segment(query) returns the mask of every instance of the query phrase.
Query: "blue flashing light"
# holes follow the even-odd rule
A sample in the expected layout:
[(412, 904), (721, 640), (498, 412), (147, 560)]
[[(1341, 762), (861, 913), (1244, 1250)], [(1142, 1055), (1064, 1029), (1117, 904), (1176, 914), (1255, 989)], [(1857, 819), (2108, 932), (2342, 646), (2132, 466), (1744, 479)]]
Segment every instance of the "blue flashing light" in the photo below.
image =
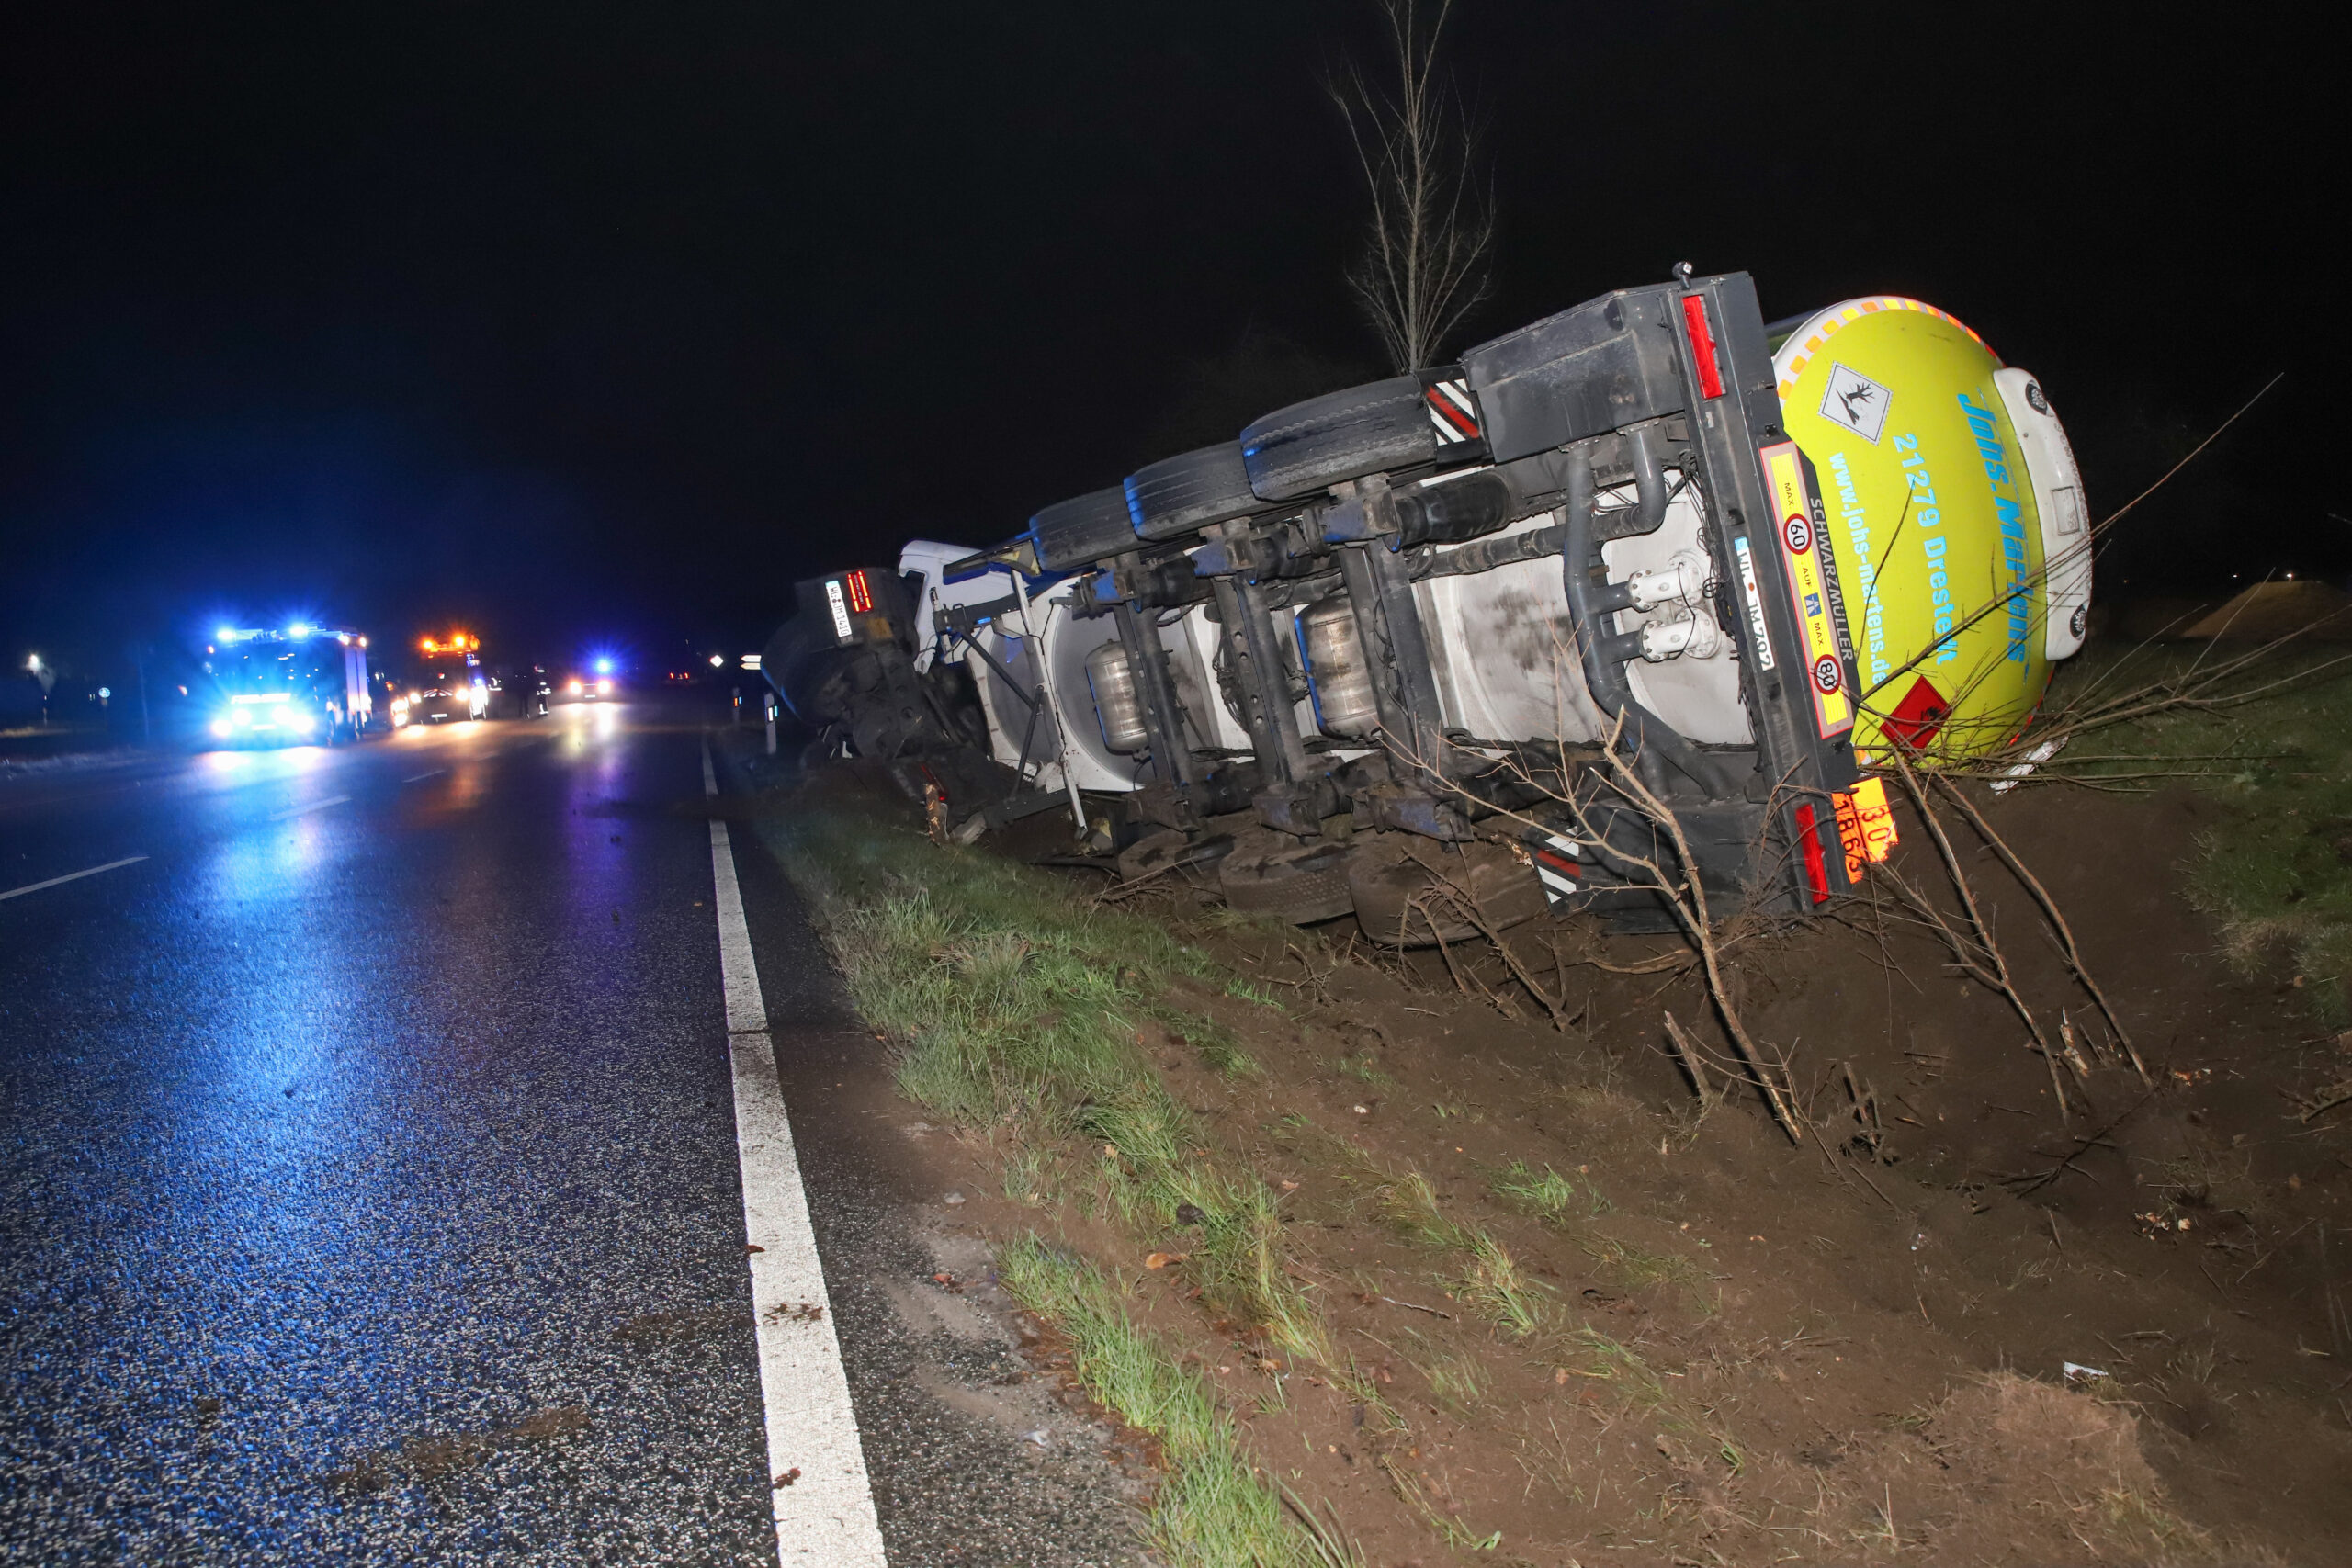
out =
[(601, 657), (594, 660), (594, 669), (596, 673), (600, 675), (606, 675), (611, 673), (613, 669), (613, 661), (610, 658)]
[(216, 629), (216, 641), (223, 644), (232, 643), (237, 640), (239, 634), (235, 628), (223, 625)]
[(288, 636), (297, 640), (307, 639), (311, 634), (313, 629), (309, 624), (297, 622), (288, 628)]

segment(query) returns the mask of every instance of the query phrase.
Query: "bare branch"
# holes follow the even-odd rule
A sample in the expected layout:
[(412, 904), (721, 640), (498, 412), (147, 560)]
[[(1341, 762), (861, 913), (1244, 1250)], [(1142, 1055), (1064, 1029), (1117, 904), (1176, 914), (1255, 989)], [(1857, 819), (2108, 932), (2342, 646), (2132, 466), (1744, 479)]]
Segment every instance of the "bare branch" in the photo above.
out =
[(1951, 778), (1930, 775), (2041, 905), (2062, 943), (2061, 952), (2066, 964), (2105, 1015), (2122, 1050), (2145, 1087), (2154, 1083), (2120, 1020), (2089, 972), (2070, 928), (2051, 894)]
[(2052, 1091), (2063, 1120), (2072, 1120), (2073, 1107), (2058, 1068), (2060, 1055), (2014, 982), (1959, 858), (1904, 747), (1897, 744), (1887, 752), (1932, 840), (1961, 899), (1984, 964), (1970, 964), (1975, 976), (1999, 989), (2022, 1019), (2049, 1067)]
[(1376, 0), (1395, 74), (1393, 84), (1380, 85), (1351, 62), (1329, 84), (1328, 92), (1343, 118), (1371, 204), (1363, 251), (1347, 279), (1396, 370), (1401, 374), (1437, 362), (1446, 339), (1492, 290), (1489, 263), (1494, 236), (1491, 198), (1476, 178), (1476, 129), (1464, 104), (1438, 63), (1438, 46), (1453, 1), (1440, 0), (1429, 18), (1419, 0)]

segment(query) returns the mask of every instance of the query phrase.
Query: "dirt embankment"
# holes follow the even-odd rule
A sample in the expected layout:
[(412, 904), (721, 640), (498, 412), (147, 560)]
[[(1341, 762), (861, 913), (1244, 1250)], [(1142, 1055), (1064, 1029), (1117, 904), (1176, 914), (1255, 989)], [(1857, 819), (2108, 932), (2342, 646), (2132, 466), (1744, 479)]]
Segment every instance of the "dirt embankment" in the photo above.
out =
[[(1521, 970), (1552, 991), (1560, 1028), (1492, 952), (1377, 955), (1359, 940), (1235, 922), (1181, 887), (1152, 908), (1280, 1007), (1187, 982), (1169, 1000), (1242, 1045), (1257, 1071), (1203, 1055), (1180, 1021), (1142, 1021), (1136, 1043), (1220, 1146), (1280, 1190), (1290, 1265), (1326, 1315), (1336, 1357), (1322, 1366), (1276, 1353), (1246, 1325), (1212, 1316), (1182, 1265), (1190, 1232), (1120, 1222), (1114, 1148), (1023, 1148), (1018, 1203), (1002, 1198), (1007, 1148), (977, 1137), (948, 1156), (979, 1195), (975, 1217), (1005, 1237), (1039, 1228), (1134, 1276), (1136, 1311), (1225, 1393), (1258, 1463), (1360, 1543), (1365, 1562), (2330, 1562), (2352, 1531), (2351, 1329), (2340, 1287), (2352, 1107), (2301, 1121), (2312, 1088), (2352, 1075), (2342, 1043), (2315, 1030), (2292, 976), (2237, 978), (2176, 885), (2210, 803), (2191, 796), (2136, 800), (2050, 787), (1984, 803), (1989, 819), (2048, 886), (2149, 1072), (2144, 1083), (2046, 936), (2029, 893), (1964, 829), (1954, 842), (2022, 996), (2054, 1040), (2071, 1025), (2086, 1071), (2054, 1074), (2007, 998), (1951, 972), (1942, 937), (1892, 893), (1804, 929), (1742, 935), (1728, 953), (1747, 1029), (1786, 1062), (1812, 1135), (1796, 1145), (1720, 1070), (1703, 1100), (1674, 1061), (1660, 1020), (1670, 1010), (1721, 1060), (1726, 1041), (1689, 969), (1630, 974), (1670, 947), (1543, 922), (1511, 935)], [(1915, 822), (1895, 868), (1924, 892), (1940, 874)]]

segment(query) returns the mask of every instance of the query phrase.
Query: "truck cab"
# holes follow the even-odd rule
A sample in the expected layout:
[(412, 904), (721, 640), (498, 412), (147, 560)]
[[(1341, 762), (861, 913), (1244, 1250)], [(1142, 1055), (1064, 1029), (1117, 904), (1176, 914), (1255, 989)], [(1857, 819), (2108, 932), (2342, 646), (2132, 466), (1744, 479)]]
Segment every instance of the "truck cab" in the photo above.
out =
[(468, 632), (458, 630), (446, 635), (422, 637), (410, 666), (410, 684), (393, 703), (392, 721), (395, 728), (477, 721), (488, 716), (492, 701), (492, 676), (482, 663), (481, 640)]

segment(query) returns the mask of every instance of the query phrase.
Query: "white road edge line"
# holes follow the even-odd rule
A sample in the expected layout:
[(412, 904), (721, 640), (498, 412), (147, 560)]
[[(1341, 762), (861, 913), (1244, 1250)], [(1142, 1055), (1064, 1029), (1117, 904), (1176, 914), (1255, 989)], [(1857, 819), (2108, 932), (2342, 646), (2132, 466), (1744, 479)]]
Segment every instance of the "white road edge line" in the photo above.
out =
[[(771, 1482), (792, 1473), (793, 1483), (770, 1488), (781, 1562), (821, 1568), (887, 1568), (887, 1559), (786, 1106), (783, 1101), (769, 1027), (742, 906), (727, 824), (714, 818), (709, 828), (747, 1236)], [(707, 797), (718, 794), (710, 747), (706, 736), (701, 761)]]
[(447, 769), (442, 768), (402, 778), (400, 782), (404, 784), (423, 781), (447, 773)]
[(131, 856), (0, 893), (0, 902), (147, 860), (148, 856), (142, 854)]
[(281, 821), (331, 807), (337, 805), (347, 803), (351, 797), (347, 795), (337, 795), (286, 809), (270, 815), (269, 821)]

